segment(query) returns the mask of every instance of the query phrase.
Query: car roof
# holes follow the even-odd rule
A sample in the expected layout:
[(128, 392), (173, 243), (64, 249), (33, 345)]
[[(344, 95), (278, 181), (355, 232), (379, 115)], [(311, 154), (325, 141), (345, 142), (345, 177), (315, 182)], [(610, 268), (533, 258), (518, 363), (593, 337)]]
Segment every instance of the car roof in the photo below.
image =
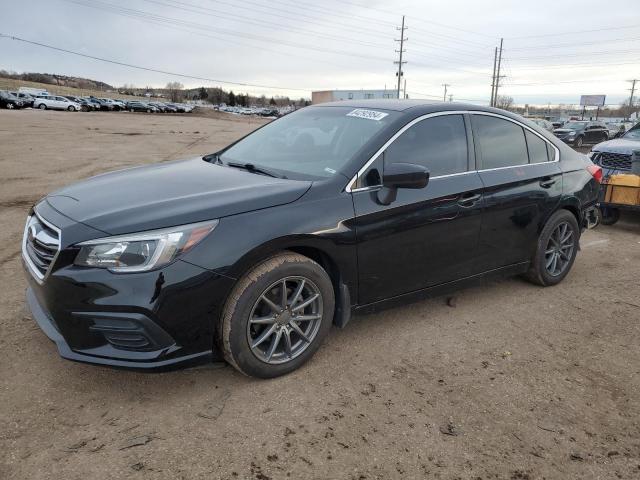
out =
[(312, 105), (311, 108), (341, 107), (361, 108), (387, 110), (402, 112), (406, 114), (411, 113), (418, 113), (422, 115), (432, 113), (455, 110), (470, 111), (479, 111), (499, 114), (516, 119), (522, 119), (523, 117), (500, 109), (465, 103), (407, 99), (369, 99), (365, 100), (351, 100), (330, 102)]

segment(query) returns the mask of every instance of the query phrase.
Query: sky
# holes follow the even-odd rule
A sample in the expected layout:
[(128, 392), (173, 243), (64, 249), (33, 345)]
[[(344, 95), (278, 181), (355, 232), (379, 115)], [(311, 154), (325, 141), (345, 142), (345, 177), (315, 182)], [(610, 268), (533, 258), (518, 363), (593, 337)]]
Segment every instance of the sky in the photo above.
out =
[(310, 98), (312, 90), (396, 88), (399, 27), (405, 15), (404, 77), (409, 98), (442, 99), (445, 83), (454, 100), (488, 104), (495, 51), (503, 37), (500, 95), (512, 96), (516, 104), (577, 104), (581, 94), (606, 94), (606, 103), (616, 106), (629, 97), (630, 79), (640, 78), (640, 6), (633, 1), (617, 4), (591, 0), (570, 1), (464, 0), (323, 0), (23, 0), (19, 2), (0, 1), (3, 6), (0, 21), (0, 33), (96, 57), (202, 79), (186, 78), (103, 62), (0, 37), (0, 69), (21, 72), (43, 72), (91, 78), (112, 84), (161, 87), (176, 80), (188, 87), (218, 87), (258, 95), (287, 95), (293, 98)]

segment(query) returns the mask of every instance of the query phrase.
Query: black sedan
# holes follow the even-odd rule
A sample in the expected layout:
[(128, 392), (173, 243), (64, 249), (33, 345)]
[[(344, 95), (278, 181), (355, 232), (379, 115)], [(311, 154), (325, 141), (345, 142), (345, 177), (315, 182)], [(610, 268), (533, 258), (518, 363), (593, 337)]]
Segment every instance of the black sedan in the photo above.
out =
[(593, 144), (608, 140), (609, 136), (608, 128), (603, 122), (591, 121), (571, 121), (566, 123), (560, 128), (554, 130), (554, 134), (559, 138), (565, 142), (579, 148), (586, 144)]
[(157, 108), (149, 104), (138, 101), (130, 101), (126, 103), (126, 109), (132, 112), (144, 112), (148, 113), (157, 112), (158, 110)]
[(0, 90), (0, 107), (8, 109), (17, 109), (22, 108), (25, 106), (22, 100), (17, 97), (8, 91)]
[(150, 368), (223, 358), (246, 375), (273, 377), (293, 371), (313, 356), (333, 324), (343, 327), (354, 313), (375, 310), (454, 290), (483, 279), (522, 274), (539, 286), (554, 286), (563, 280), (575, 262), (582, 230), (591, 223), (602, 169), (534, 124), (509, 112), (463, 104), (389, 100), (332, 103), (304, 108), (265, 125), (234, 144), (205, 157), (141, 167), (97, 176), (64, 188), (45, 197), (32, 209), (25, 227), (21, 253), (30, 279), (26, 298), (34, 318), (66, 359), (123, 367)]

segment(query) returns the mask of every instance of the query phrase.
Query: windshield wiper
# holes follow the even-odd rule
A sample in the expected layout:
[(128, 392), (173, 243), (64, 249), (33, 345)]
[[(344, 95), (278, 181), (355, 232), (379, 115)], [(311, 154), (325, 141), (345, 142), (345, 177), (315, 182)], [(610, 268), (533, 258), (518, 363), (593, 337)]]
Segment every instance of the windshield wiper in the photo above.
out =
[(227, 162), (226, 165), (232, 167), (241, 168), (253, 173), (261, 174), (276, 178), (281, 178), (286, 179), (286, 176), (276, 174), (273, 172), (263, 168), (264, 167), (259, 167), (251, 163), (231, 162)]

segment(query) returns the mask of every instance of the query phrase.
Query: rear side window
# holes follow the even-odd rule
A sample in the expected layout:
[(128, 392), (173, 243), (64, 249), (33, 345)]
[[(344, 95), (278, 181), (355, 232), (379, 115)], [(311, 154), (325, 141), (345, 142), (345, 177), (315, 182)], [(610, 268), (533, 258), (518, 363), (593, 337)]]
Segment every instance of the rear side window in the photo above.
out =
[(482, 115), (472, 115), (472, 121), (482, 160), (482, 169), (488, 169), (522, 165), (528, 164), (529, 160), (527, 146), (525, 140), (524, 129), (515, 123), (495, 117)]
[(527, 145), (529, 154), (530, 163), (540, 163), (549, 161), (547, 147), (547, 143), (539, 137), (531, 132), (527, 130), (525, 132)]
[(384, 159), (385, 164), (394, 163), (410, 163), (422, 165), (428, 168), (432, 177), (464, 172), (468, 170), (468, 153), (466, 132), (463, 115), (443, 115), (422, 120), (408, 129), (387, 148)]

